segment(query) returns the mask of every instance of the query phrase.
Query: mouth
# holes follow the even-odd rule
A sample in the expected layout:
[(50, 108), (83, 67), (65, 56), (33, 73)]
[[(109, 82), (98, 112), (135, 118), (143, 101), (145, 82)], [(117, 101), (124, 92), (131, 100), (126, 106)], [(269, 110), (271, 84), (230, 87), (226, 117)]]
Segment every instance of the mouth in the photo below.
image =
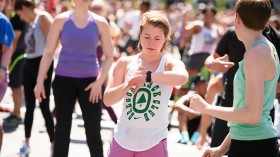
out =
[(151, 51), (155, 50), (156, 49), (150, 48), (146, 48)]

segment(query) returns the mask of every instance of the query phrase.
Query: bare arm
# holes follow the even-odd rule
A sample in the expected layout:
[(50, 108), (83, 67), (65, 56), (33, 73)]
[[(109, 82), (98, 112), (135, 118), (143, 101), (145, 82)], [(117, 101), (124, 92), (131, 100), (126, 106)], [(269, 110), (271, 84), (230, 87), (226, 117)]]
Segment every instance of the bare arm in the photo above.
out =
[(186, 101), (188, 103), (190, 102), (190, 98), (193, 93), (194, 95), (194, 92), (188, 92), (187, 94), (179, 98), (175, 103), (175, 104), (174, 108), (180, 112), (192, 113), (193, 114), (198, 114), (198, 112), (189, 108), (189, 107), (185, 105)]
[(129, 89), (125, 90), (122, 90), (124, 86), (125, 69), (126, 69), (128, 63), (127, 59), (121, 58), (116, 62), (116, 63), (113, 69), (112, 75), (109, 75), (108, 83), (104, 94), (104, 98), (103, 100), (106, 106), (110, 106), (113, 105), (121, 100), (125, 95)]
[(43, 88), (44, 81), (47, 77), (47, 73), (49, 69), (52, 62), (55, 51), (59, 42), (60, 33), (64, 23), (64, 19), (62, 16), (58, 15), (59, 16), (55, 19), (50, 28), (49, 33), (47, 37), (47, 42), (45, 50), (41, 60), (38, 74), (37, 78), (37, 82), (36, 86), (34, 90), (36, 98), (40, 101), (43, 99), (41, 98), (45, 98), (45, 92)]
[(17, 48), (17, 45), (20, 37), (22, 33), (22, 31), (20, 30), (14, 30), (15, 36), (13, 43), (13, 53), (11, 54), (14, 54)]
[(46, 37), (47, 37), (50, 29), (50, 27), (53, 22), (53, 17), (52, 19), (51, 15), (47, 14), (43, 14), (41, 17), (41, 19), (40, 24), (43, 31)]
[(213, 54), (208, 57), (205, 61), (205, 64), (206, 66), (209, 70), (223, 72), (227, 72), (229, 68), (230, 68), (235, 65), (234, 64), (233, 62), (229, 62), (228, 55), (225, 55), (221, 57), (220, 55), (215, 52)]
[(250, 124), (254, 125), (258, 124), (261, 116), (264, 97), (263, 95), (264, 91), (264, 66), (265, 58), (263, 51), (257, 49), (253, 49), (245, 53), (244, 60), (244, 69), (246, 81), (246, 87), (245, 102), (246, 104), (244, 108), (222, 107), (210, 105), (198, 95), (193, 96), (191, 100), (191, 108), (221, 119), (234, 122), (246, 124)]
[[(189, 77), (184, 65), (183, 62), (177, 59), (169, 59), (171, 60), (167, 61), (166, 67), (166, 71), (159, 73), (158, 72), (154, 73), (151, 74), (152, 82), (154, 82), (160, 84), (171, 86), (176, 86), (181, 85), (187, 82), (188, 78)], [(146, 75), (145, 78), (146, 80)]]
[(204, 152), (203, 156), (201, 157), (219, 157), (224, 155), (229, 149), (231, 142), (231, 137), (229, 133), (228, 134), (222, 143), (219, 147), (210, 148)]
[(112, 39), (110, 35), (109, 26), (106, 20), (104, 19), (103, 19), (98, 22), (98, 28), (100, 33), (102, 49), (103, 51), (103, 55), (104, 59), (98, 76), (96, 81), (101, 82), (99, 83), (103, 84), (105, 80), (106, 79), (110, 68), (113, 62), (113, 51), (114, 51)]
[(8, 67), (9, 67), (10, 61), (11, 61), (11, 57), (13, 52), (13, 46), (8, 47), (4, 45), (3, 44), (3, 48), (2, 53), (3, 51), (1, 62), (1, 66)]

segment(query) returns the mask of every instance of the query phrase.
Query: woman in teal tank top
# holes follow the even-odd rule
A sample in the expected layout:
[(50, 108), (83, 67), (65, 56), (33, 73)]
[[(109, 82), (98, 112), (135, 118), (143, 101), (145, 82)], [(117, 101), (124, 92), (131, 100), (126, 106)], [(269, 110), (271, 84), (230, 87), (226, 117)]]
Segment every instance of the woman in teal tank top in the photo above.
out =
[(233, 107), (222, 107), (209, 105), (199, 95), (192, 95), (190, 108), (194, 109), (203, 113), (228, 121), (228, 126), (231, 128), (229, 133), (223, 142), (219, 147), (211, 148), (205, 151), (203, 155), (205, 157), (216, 157), (224, 155), (228, 150), (228, 157), (248, 157), (252, 156), (257, 157), (278, 157), (279, 153), (276, 130), (274, 127), (269, 113), (272, 108), (276, 93), (276, 85), (280, 72), (279, 59), (275, 48), (261, 33), (265, 26), (271, 14), (271, 5), (269, 0), (239, 0), (236, 4), (235, 8), (236, 10), (235, 23), (235, 28), (238, 39), (245, 45), (246, 51), (244, 58), (239, 64), (239, 68), (235, 74), (234, 83), (234, 94)]

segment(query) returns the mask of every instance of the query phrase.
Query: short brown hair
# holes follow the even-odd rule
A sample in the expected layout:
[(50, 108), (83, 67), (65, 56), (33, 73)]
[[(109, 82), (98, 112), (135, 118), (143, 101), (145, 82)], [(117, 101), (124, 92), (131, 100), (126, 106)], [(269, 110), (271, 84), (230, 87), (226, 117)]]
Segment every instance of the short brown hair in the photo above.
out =
[(14, 7), (15, 12), (16, 11), (21, 10), (24, 8), (22, 7), (26, 7), (32, 10), (36, 8), (34, 7), (36, 7), (34, 2), (30, 0), (16, 0)]
[[(141, 16), (140, 23), (140, 34), (142, 33), (143, 29), (146, 24), (150, 24), (154, 26), (154, 27), (158, 27), (162, 29), (164, 33), (166, 40), (161, 50), (162, 52), (165, 48), (166, 50), (167, 45), (171, 38), (171, 28), (169, 22), (167, 18), (162, 12), (158, 11), (149, 11), (145, 13)], [(140, 41), (138, 43), (138, 49), (141, 50), (142, 50), (142, 47)]]
[(263, 30), (268, 21), (271, 14), (271, 5), (269, 0), (238, 0), (235, 6), (235, 9), (245, 26), (251, 29), (256, 30)]

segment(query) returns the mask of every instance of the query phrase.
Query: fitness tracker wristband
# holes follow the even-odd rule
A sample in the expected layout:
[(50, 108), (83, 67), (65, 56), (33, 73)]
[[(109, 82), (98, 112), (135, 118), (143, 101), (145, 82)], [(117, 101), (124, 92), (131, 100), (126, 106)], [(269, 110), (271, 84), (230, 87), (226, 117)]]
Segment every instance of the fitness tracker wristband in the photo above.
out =
[(151, 71), (147, 71), (146, 74), (146, 82), (151, 82), (152, 81), (151, 78), (151, 74), (152, 72)]

